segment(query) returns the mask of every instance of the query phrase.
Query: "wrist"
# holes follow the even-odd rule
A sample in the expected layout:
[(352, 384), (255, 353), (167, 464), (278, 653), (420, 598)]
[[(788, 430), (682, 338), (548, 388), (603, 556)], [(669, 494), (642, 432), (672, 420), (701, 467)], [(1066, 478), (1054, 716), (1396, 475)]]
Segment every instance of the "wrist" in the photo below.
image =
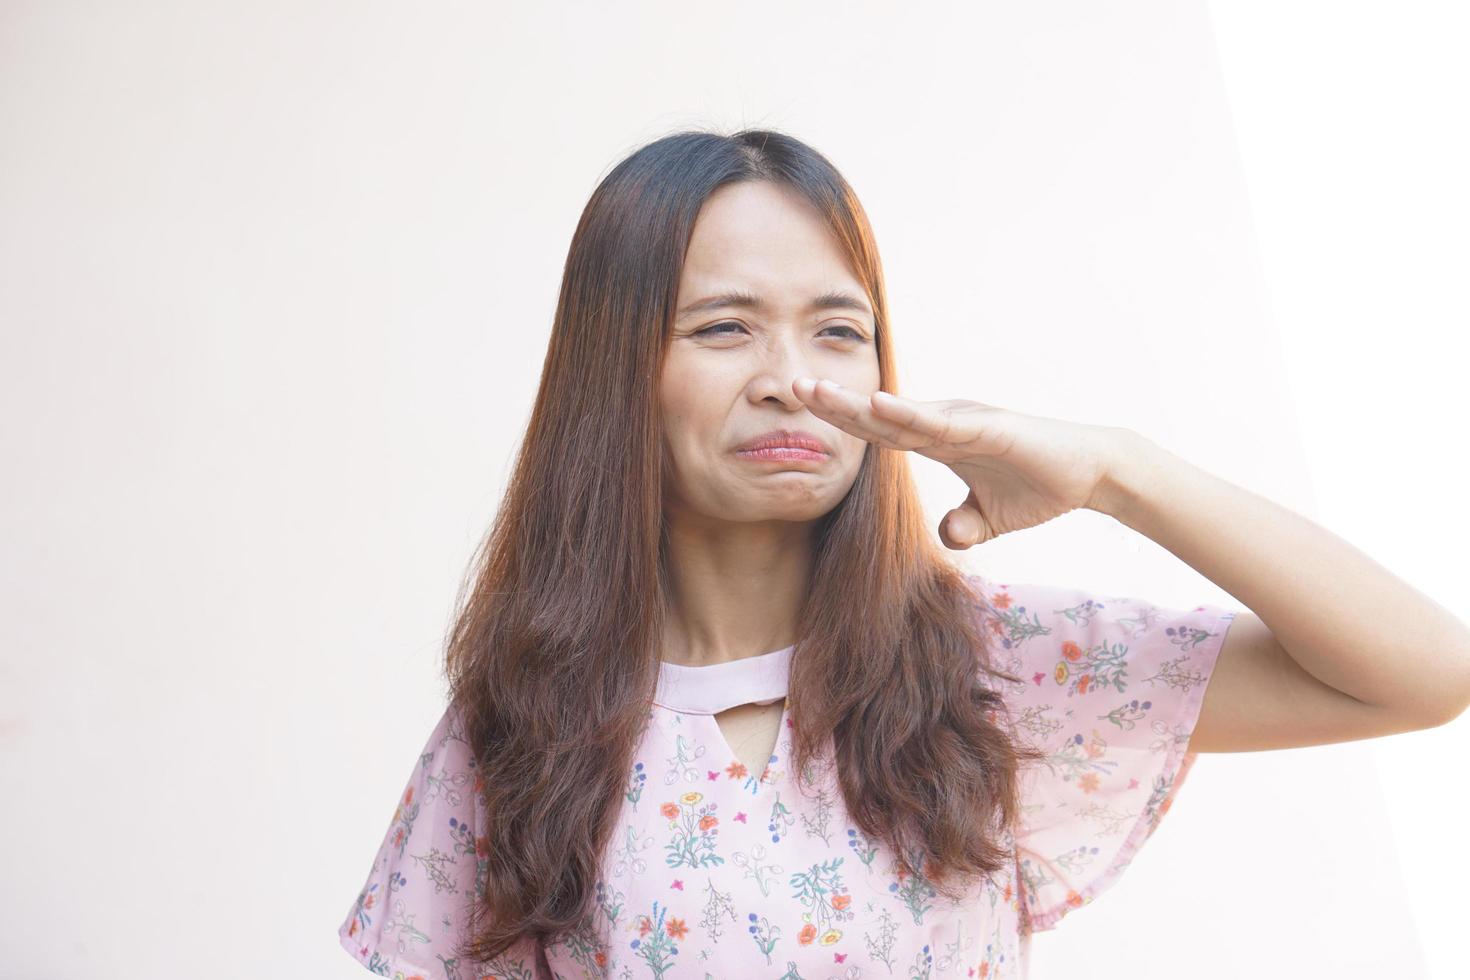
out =
[(1103, 473), (1086, 506), (1090, 509), (1106, 514), (1125, 524), (1130, 524), (1129, 516), (1134, 504), (1141, 499), (1155, 479), (1158, 468), (1167, 454), (1160, 446), (1131, 429), (1118, 427), (1112, 429), (1108, 440)]

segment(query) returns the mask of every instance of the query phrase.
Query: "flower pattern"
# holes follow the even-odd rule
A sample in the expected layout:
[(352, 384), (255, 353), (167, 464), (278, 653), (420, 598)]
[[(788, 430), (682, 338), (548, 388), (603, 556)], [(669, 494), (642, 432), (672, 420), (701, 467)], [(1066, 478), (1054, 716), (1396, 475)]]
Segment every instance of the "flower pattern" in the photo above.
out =
[[(467, 963), (454, 955), (469, 905), (485, 888), (485, 816), (479, 804), (480, 775), (453, 709), (440, 716), (404, 788), (366, 880), (339, 929), (340, 944), (371, 972), (398, 980), (542, 976), (540, 953), (556, 978), (867, 977), (1024, 979), (1031, 937), (1093, 900), (1117, 880), (1169, 810), (1196, 757), (1186, 749), (1234, 612), (1209, 605), (1180, 610), (1053, 585), (1006, 583), (968, 574), (977, 618), (1001, 670), (1023, 679), (1020, 684), (979, 674), (1003, 694), (1004, 709), (991, 719), (1046, 753), (1045, 760), (1021, 773), (1021, 818), (1010, 846), (1016, 861), (954, 902), (945, 898), (926, 880), (922, 853), (908, 854), (912, 871), (848, 821), (833, 765), (821, 763), (797, 774), (784, 764), (792, 746), (789, 716), (768, 766), (754, 774), (732, 756), (713, 716), (653, 705), (622, 795), (617, 829), (597, 887), (593, 925), (542, 949), (526, 939), (491, 963)], [(650, 770), (664, 773), (661, 787), (647, 782)]]

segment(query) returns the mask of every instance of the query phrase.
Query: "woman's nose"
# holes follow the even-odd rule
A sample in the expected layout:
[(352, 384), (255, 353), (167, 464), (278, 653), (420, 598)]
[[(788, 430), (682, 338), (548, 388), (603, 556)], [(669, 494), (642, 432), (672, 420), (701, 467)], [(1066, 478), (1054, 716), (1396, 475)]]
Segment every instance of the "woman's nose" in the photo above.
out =
[(797, 343), (790, 342), (775, 342), (764, 352), (757, 376), (753, 380), (753, 384), (758, 390), (758, 397), (767, 397), (773, 394), (784, 402), (798, 406), (804, 403), (794, 393), (793, 383), (800, 377), (820, 377), (811, 361)]

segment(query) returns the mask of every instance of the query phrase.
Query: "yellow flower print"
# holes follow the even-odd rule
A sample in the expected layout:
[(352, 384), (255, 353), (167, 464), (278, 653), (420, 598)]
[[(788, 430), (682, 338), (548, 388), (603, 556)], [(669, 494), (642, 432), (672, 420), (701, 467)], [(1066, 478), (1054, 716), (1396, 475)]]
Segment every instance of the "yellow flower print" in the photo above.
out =
[(703, 797), (701, 793), (692, 791), (683, 795), (680, 799), (684, 804), (695, 804), (702, 800)]
[(1060, 684), (1065, 683), (1069, 673), (1066, 661), (1059, 661), (1055, 669), (1054, 676), (1056, 683)]
[(841, 930), (830, 929), (822, 935), (819, 941), (821, 945), (829, 946), (837, 942), (841, 938), (842, 934)]

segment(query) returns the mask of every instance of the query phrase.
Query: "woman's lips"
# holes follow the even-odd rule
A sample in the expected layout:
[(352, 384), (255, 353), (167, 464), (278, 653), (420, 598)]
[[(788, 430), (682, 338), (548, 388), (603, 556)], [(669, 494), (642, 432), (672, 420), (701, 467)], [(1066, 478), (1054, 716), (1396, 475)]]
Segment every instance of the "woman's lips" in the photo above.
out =
[(827, 454), (806, 448), (785, 446), (736, 451), (736, 455), (742, 458), (757, 461), (812, 461), (817, 462), (824, 461), (828, 458)]
[(759, 436), (747, 440), (736, 449), (736, 455), (754, 460), (803, 461), (823, 461), (831, 456), (828, 445), (814, 434), (806, 430), (781, 428), (768, 431)]

